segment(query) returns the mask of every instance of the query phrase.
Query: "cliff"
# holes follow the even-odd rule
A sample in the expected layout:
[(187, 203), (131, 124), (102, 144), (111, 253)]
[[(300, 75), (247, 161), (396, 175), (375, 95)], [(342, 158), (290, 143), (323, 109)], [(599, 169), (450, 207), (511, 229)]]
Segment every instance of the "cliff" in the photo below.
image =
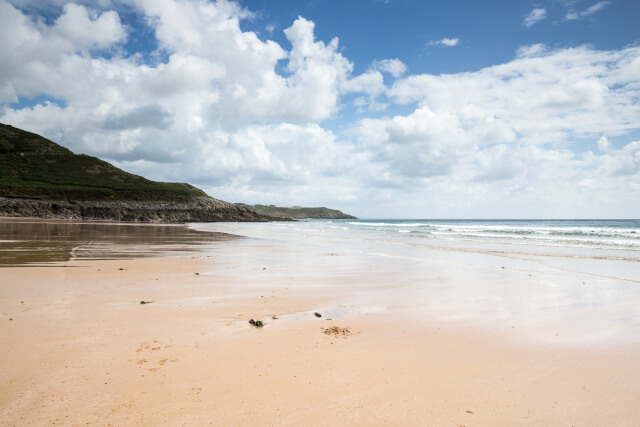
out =
[(185, 222), (218, 222), (222, 221), (259, 222), (273, 221), (274, 218), (258, 214), (242, 207), (234, 204), (211, 198), (195, 198), (185, 202), (155, 202), (123, 201), (112, 202), (92, 201), (53, 201), (0, 197), (0, 216), (53, 218), (60, 219), (105, 220), (111, 221), (180, 223)]

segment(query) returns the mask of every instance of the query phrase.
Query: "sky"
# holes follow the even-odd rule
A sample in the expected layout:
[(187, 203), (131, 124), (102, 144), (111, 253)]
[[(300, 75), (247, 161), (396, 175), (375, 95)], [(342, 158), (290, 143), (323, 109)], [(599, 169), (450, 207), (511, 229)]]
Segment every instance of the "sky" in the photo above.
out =
[(99, 157), (129, 172), (160, 181), (190, 182), (214, 197), (233, 202), (331, 207), (365, 218), (640, 218), (640, 4), (637, 0), (445, 1), (391, 0), (126, 0), (68, 1), (0, 0), (0, 121), (42, 135), (74, 151)]

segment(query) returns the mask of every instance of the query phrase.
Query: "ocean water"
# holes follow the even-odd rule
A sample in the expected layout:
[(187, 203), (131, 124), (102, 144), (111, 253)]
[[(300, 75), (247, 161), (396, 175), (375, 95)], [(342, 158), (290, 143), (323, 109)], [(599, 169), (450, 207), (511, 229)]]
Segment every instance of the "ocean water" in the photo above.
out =
[[(317, 238), (383, 242), (416, 247), (486, 253), (521, 254), (640, 261), (640, 220), (458, 220), (438, 219), (412, 220), (396, 219), (359, 219), (355, 220), (307, 220), (256, 225), (244, 225), (237, 228), (238, 234), (250, 237), (268, 238), (279, 236), (289, 239), (297, 235)], [(213, 231), (219, 227), (213, 224), (195, 227)]]
[(396, 233), (404, 234), (403, 238), (408, 240), (427, 239), (455, 241), (480, 242), (491, 244), (519, 244), (556, 247), (606, 249), (640, 250), (640, 220), (350, 220), (337, 222), (327, 222), (326, 226), (367, 233), (372, 232), (387, 235)]
[(247, 237), (293, 243), (299, 240), (317, 243), (321, 246), (328, 244), (343, 248), (355, 245), (366, 248), (375, 245), (391, 255), (401, 251), (410, 256), (426, 249), (520, 257), (541, 256), (546, 257), (626, 261), (636, 264), (640, 261), (640, 220), (458, 220), (438, 219), (412, 220), (396, 219), (352, 219), (348, 220), (306, 220), (291, 222), (225, 224), (209, 224), (191, 225), (196, 228), (211, 231), (222, 231)]
[(319, 236), (385, 241), (400, 244), (438, 248), (483, 252), (527, 253), (542, 255), (570, 256), (640, 260), (640, 220), (449, 220), (439, 219), (419, 220), (360, 219), (356, 220), (309, 220), (292, 223), (274, 223), (273, 229), (286, 229), (315, 234)]

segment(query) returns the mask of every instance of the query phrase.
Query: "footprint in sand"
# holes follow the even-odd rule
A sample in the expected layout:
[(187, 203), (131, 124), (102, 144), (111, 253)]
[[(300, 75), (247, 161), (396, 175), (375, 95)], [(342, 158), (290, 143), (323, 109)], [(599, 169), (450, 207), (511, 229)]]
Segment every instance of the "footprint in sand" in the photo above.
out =
[(196, 396), (200, 394), (202, 390), (202, 388), (198, 387), (193, 387), (191, 393), (190, 392), (192, 400), (196, 402), (202, 402), (202, 400), (196, 397)]
[[(147, 358), (137, 360), (136, 365), (142, 365), (148, 362), (153, 362), (155, 358), (153, 356), (162, 354), (162, 351), (173, 347), (173, 344), (164, 344), (157, 340), (155, 340), (151, 343), (145, 342), (141, 343), (135, 353), (148, 353)], [(162, 367), (166, 364), (169, 359), (167, 357), (163, 357), (158, 359), (157, 358), (158, 366), (152, 368), (148, 368), (148, 371), (152, 372), (156, 372)], [(179, 359), (171, 359), (171, 362), (175, 362)]]

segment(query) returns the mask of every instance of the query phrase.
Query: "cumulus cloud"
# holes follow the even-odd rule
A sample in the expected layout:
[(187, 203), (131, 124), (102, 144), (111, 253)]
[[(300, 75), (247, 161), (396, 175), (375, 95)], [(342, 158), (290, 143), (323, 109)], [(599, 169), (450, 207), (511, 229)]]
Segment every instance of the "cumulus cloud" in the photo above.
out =
[(542, 8), (537, 8), (532, 10), (529, 14), (526, 15), (524, 20), (523, 25), (527, 27), (531, 27), (541, 21), (545, 19), (547, 15), (546, 9)]
[(420, 106), (427, 106), (435, 111), (453, 111), (463, 120), (484, 117), (507, 126), (519, 135), (519, 139), (524, 142), (540, 144), (570, 141), (574, 136), (583, 137), (606, 132), (610, 135), (627, 133), (636, 128), (635, 119), (640, 112), (638, 101), (638, 81), (634, 76), (640, 63), (640, 48), (634, 47), (614, 52), (593, 50), (587, 47), (550, 51), (543, 55), (522, 56), (508, 63), (486, 68), (476, 72), (437, 76), (425, 74), (412, 76), (397, 81), (387, 93), (391, 98), (400, 103), (418, 102)]
[(603, 135), (598, 139), (597, 144), (599, 150), (604, 152), (609, 151), (612, 145), (608, 138), (604, 135)]
[(435, 41), (431, 41), (427, 43), (428, 46), (443, 45), (441, 46), (452, 47), (458, 45), (459, 41), (459, 38), (443, 38), (443, 39)]
[(355, 100), (355, 105), (362, 109), (366, 107), (379, 110), (384, 108), (384, 105), (375, 102), (375, 98), (381, 94), (387, 89), (384, 84), (384, 80), (382, 75), (379, 71), (371, 70), (345, 82), (341, 87), (342, 91), (345, 93), (357, 92), (367, 94), (368, 98), (360, 97)]
[(373, 61), (371, 68), (377, 70), (388, 73), (394, 77), (399, 77), (404, 74), (407, 70), (406, 66), (403, 62), (396, 58), (394, 59), (386, 59), (378, 61)]
[(586, 18), (594, 14), (602, 9), (607, 6), (611, 2), (607, 1), (601, 1), (581, 11), (571, 11), (565, 15), (565, 20), (581, 20)]
[(540, 56), (544, 54), (547, 50), (547, 46), (543, 44), (535, 44), (533, 45), (523, 46), (519, 48), (516, 52), (516, 57), (529, 57)]
[(621, 150), (616, 150), (604, 155), (600, 160), (600, 166), (604, 174), (615, 176), (628, 177), (636, 175), (636, 176), (640, 176), (640, 141), (635, 141), (625, 145)]

